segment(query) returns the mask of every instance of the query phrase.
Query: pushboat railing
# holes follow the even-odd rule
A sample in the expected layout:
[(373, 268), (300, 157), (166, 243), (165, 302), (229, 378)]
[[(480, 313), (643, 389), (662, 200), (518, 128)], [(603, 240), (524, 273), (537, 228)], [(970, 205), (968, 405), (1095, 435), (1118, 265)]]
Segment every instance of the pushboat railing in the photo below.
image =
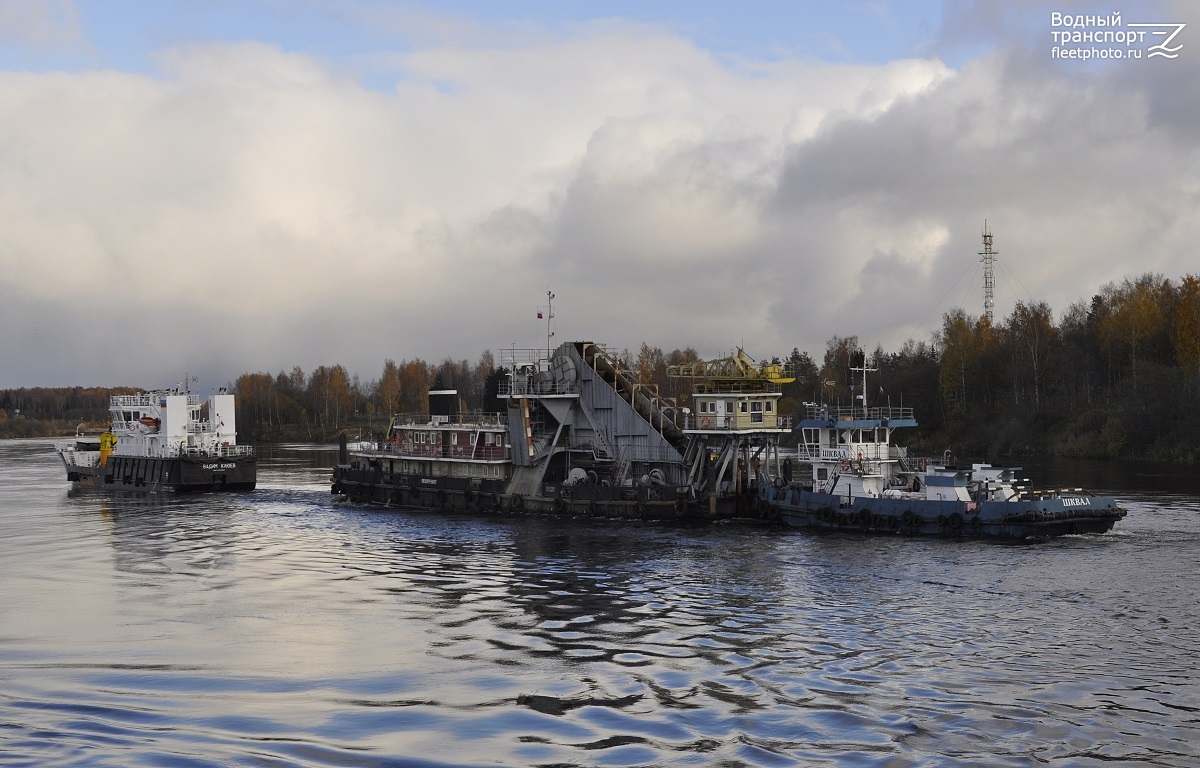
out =
[(809, 420), (830, 421), (854, 421), (858, 420), (875, 421), (910, 419), (915, 419), (914, 408), (884, 406), (864, 408), (859, 407), (820, 405), (806, 405), (805, 410), (805, 418)]

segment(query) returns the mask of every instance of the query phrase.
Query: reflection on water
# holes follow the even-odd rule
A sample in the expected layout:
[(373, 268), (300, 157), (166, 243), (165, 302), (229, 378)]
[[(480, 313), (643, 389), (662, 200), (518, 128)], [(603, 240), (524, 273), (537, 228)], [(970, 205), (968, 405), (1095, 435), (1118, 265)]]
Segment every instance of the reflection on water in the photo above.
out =
[(143, 499), (68, 494), (48, 441), (0, 441), (0, 765), (290, 766), (531, 765), (1179, 766), (1200, 763), (1197, 613), (1192, 586), (1200, 565), (1200, 498), (1185, 495), (1129, 494), (1122, 499), (1132, 512), (1113, 535), (1007, 545), (844, 535), (817, 536), (734, 526), (678, 528), (386, 511), (333, 504), (327, 491), (329, 448), (277, 447), (262, 459), (260, 490), (250, 494)]

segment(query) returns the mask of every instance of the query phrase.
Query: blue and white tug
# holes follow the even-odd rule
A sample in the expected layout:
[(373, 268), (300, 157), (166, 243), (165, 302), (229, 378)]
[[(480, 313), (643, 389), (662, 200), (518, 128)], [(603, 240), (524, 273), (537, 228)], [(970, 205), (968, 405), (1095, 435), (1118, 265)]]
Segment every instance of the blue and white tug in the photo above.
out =
[(917, 425), (912, 408), (869, 407), (865, 397), (867, 371), (863, 369), (862, 406), (838, 407), (810, 404), (796, 428), (801, 437), (795, 454), (783, 454), (783, 471), (773, 478), (760, 473), (757, 501), (761, 514), (794, 527), (931, 535), (1020, 539), (1107, 532), (1127, 514), (1113, 499), (1080, 489), (1032, 490), (1018, 484), (1017, 469), (982, 464), (958, 465), (949, 451), (938, 459), (911, 457), (906, 448), (890, 444), (893, 430)]

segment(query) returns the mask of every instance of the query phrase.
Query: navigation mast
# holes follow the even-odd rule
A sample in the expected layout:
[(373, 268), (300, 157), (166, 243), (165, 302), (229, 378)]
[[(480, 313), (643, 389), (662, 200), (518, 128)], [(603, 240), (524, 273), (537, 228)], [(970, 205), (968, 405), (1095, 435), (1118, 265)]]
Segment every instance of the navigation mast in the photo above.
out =
[(552, 309), (552, 302), (555, 296), (549, 289), (547, 293), (548, 300), (546, 317), (547, 323), (547, 360), (549, 360), (551, 355), (551, 338), (555, 335), (552, 329), (552, 323), (554, 316)]
[(868, 367), (866, 350), (863, 348), (863, 364), (861, 368), (859, 367), (850, 366), (849, 370), (862, 373), (862, 388), (860, 397), (862, 402), (864, 417), (868, 410), (867, 389), (867, 373), (872, 372), (876, 372), (880, 369), (877, 367)]

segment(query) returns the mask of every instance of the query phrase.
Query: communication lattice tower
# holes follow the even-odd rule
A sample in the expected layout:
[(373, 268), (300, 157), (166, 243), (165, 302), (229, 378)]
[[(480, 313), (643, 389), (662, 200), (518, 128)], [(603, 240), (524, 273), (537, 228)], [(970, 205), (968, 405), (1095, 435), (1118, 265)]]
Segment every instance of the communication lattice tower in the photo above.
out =
[(985, 220), (982, 234), (984, 250), (979, 253), (984, 267), (984, 312), (990, 323), (994, 320), (994, 259), (998, 252), (993, 250), (992, 243), (993, 237), (988, 228), (987, 220)]

